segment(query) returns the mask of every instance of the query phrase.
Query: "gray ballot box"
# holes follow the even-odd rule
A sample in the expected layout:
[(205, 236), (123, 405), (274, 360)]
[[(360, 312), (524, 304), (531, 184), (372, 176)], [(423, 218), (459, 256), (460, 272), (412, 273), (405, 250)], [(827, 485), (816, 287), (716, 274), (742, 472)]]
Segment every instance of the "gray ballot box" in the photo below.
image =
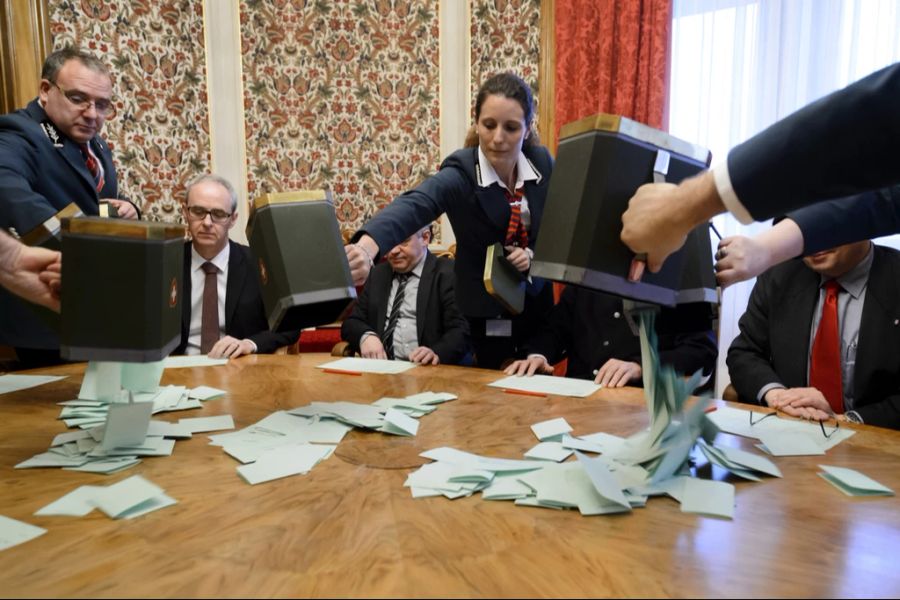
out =
[(614, 115), (598, 114), (563, 126), (531, 270), (533, 276), (579, 285), (634, 300), (669, 306), (689, 302), (717, 302), (709, 228), (706, 223), (692, 231), (683, 249), (670, 256), (659, 273), (646, 272), (639, 282), (628, 282), (629, 267), (635, 255), (621, 241), (621, 217), (637, 188), (646, 183), (663, 181), (676, 183), (707, 168), (712, 157), (708, 150), (627, 118)]
[(151, 362), (163, 359), (179, 344), (181, 336), (182, 306), (182, 285), (184, 238), (184, 227), (177, 225), (127, 220), (114, 220), (97, 217), (86, 217), (62, 220), (62, 250), (64, 259), (62, 268), (61, 355), (66, 360), (81, 361), (88, 360), (134, 362)]
[(330, 194), (324, 190), (305, 190), (280, 193), (269, 193), (255, 199), (253, 212), (247, 225), (247, 234), (250, 246), (257, 260), (262, 295), (269, 325), (272, 330), (288, 331), (335, 322), (356, 296), (345, 251)]

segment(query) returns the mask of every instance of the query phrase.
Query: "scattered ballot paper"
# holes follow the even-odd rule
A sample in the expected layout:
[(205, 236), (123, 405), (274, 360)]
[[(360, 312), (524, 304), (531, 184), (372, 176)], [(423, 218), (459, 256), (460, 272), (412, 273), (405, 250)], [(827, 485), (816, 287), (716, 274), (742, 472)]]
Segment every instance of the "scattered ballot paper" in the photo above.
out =
[(4, 550), (9, 548), (31, 540), (44, 534), (48, 530), (0, 515), (0, 550)]
[(532, 425), (531, 429), (540, 441), (562, 441), (562, 436), (572, 431), (572, 427), (568, 424), (564, 418), (557, 418), (551, 420), (545, 421)]
[(822, 471), (818, 475), (849, 496), (894, 496), (894, 491), (880, 483), (853, 469), (824, 465), (818, 465)]

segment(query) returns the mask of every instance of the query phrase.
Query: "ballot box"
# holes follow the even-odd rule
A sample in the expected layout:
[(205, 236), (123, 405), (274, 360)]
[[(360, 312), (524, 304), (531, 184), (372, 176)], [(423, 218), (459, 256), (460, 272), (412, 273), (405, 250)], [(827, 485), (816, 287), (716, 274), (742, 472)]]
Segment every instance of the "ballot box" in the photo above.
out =
[(287, 331), (331, 323), (337, 320), (356, 295), (330, 193), (322, 189), (266, 194), (255, 199), (252, 213), (246, 230), (249, 243), (257, 262), (261, 290), (269, 325), (272, 330)]
[(63, 218), (61, 245), (63, 256), (60, 344), (62, 358), (73, 361), (152, 362), (166, 357), (181, 341), (182, 302), (190, 300), (182, 297), (184, 229), (181, 225), (91, 217)]
[(622, 216), (632, 195), (642, 184), (662, 181), (676, 183), (707, 168), (712, 157), (708, 150), (624, 117), (599, 114), (563, 126), (531, 269), (533, 276), (579, 285), (634, 300), (669, 306), (687, 302), (717, 302), (709, 227), (706, 223), (692, 231), (683, 249), (671, 255), (659, 273), (646, 272), (639, 282), (628, 281), (629, 268), (635, 256), (621, 241)]

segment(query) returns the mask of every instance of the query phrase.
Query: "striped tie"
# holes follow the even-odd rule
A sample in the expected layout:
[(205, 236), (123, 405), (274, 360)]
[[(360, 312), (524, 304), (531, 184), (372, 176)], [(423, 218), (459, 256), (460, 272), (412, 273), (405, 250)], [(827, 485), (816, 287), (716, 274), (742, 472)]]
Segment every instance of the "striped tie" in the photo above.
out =
[(410, 277), (409, 273), (395, 275), (398, 281), (398, 286), (394, 297), (386, 327), (382, 335), (382, 340), (385, 351), (389, 359), (394, 359), (393, 335), (399, 320), (400, 313), (404, 298), (405, 292), (405, 288)]
[(517, 188), (513, 194), (506, 189), (503, 190), (510, 205), (511, 212), (506, 237), (504, 243), (505, 246), (516, 246), (525, 249), (528, 245), (528, 236), (521, 218), (521, 206), (524, 194), (524, 188)]
[(78, 145), (84, 158), (87, 168), (94, 180), (96, 191), (99, 193), (103, 188), (105, 181), (102, 167), (87, 143)]

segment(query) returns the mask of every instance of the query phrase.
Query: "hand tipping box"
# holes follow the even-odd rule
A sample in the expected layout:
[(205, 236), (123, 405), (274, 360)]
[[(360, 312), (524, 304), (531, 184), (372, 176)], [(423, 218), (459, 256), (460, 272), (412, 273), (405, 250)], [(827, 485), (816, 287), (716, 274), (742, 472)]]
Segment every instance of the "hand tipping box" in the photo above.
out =
[(257, 261), (263, 300), (270, 328), (274, 330), (288, 331), (335, 322), (356, 296), (330, 193), (323, 190), (311, 190), (262, 195), (254, 201), (254, 209), (247, 227), (249, 243)]
[(64, 359), (76, 361), (91, 360), (131, 362), (153, 362), (165, 357), (180, 343), (182, 314), (182, 287), (184, 232), (183, 226), (150, 222), (87, 217), (62, 220), (62, 250), (64, 258), (62, 269), (61, 354)]
[(639, 282), (628, 282), (629, 267), (635, 255), (621, 241), (621, 217), (638, 187), (646, 183), (663, 181), (676, 183), (707, 168), (711, 158), (709, 151), (637, 122), (614, 115), (599, 114), (563, 126), (531, 272), (535, 276), (578, 285), (635, 300), (670, 306), (691, 302), (717, 303), (716, 286), (708, 224), (703, 224), (691, 232), (684, 247), (669, 257), (659, 273), (646, 272)]

